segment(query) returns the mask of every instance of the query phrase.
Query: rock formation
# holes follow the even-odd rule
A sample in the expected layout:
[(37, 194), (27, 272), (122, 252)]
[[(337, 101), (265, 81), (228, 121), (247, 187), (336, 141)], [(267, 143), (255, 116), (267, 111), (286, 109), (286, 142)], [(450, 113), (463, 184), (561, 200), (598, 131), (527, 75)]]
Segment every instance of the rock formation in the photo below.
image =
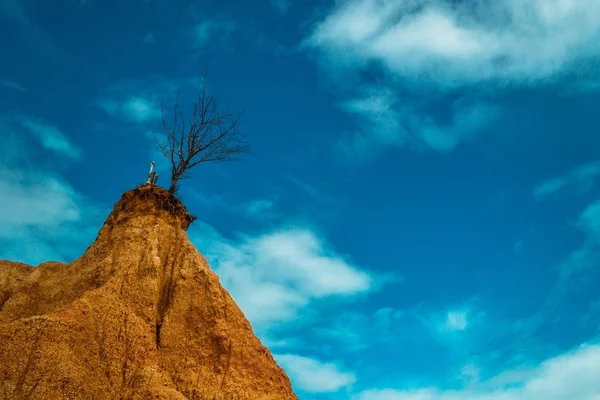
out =
[(108, 399), (297, 400), (286, 374), (276, 363), (269, 351), (254, 334), (250, 324), (198, 250), (189, 242), (186, 231), (192, 219), (182, 204), (165, 190), (148, 185), (125, 192), (103, 225), (95, 241), (80, 258), (69, 264), (46, 262), (34, 268), (21, 263), (0, 261), (0, 399)]

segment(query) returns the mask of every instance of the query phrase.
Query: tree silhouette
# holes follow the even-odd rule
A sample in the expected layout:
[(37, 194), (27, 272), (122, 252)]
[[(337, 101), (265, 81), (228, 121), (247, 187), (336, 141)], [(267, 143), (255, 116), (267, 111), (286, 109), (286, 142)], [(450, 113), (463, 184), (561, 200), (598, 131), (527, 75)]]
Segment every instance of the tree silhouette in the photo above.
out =
[(179, 105), (179, 91), (173, 108), (172, 123), (168, 123), (163, 104), (162, 111), (162, 121), (164, 130), (162, 134), (162, 140), (157, 140), (158, 147), (163, 154), (170, 159), (172, 165), (171, 180), (169, 192), (173, 194), (177, 191), (180, 179), (188, 178), (190, 169), (204, 162), (226, 162), (239, 160), (241, 155), (249, 153), (249, 145), (244, 134), (238, 132), (238, 124), (244, 112), (235, 114), (222, 111), (215, 95), (208, 92), (207, 78), (205, 74), (202, 87), (192, 107), (191, 114), (187, 119), (181, 112)]

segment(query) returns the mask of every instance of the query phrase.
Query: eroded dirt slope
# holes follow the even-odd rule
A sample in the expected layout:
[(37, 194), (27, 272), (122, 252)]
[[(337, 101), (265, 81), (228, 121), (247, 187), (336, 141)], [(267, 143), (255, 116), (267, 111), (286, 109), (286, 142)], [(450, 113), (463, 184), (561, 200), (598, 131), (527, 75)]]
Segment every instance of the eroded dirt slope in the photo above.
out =
[(188, 240), (186, 230), (191, 220), (184, 207), (160, 188), (142, 187), (125, 193), (104, 224), (96, 240), (79, 259), (70, 264), (48, 262), (34, 268), (20, 263), (0, 261), (0, 399), (186, 399), (279, 400), (296, 399), (287, 376), (274, 360), (269, 351), (254, 334), (248, 321), (208, 265), (206, 260)]

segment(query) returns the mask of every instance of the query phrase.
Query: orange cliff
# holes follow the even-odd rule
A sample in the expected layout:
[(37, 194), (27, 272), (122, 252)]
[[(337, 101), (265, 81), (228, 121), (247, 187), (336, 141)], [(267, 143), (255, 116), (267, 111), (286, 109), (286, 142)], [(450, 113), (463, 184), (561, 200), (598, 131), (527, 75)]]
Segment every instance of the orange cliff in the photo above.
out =
[(255, 335), (250, 324), (203, 257), (187, 238), (186, 230), (193, 219), (182, 204), (165, 190), (155, 187), (143, 186), (124, 193), (101, 229), (96, 240), (79, 259), (69, 264), (49, 262), (33, 267), (20, 263), (0, 261), (0, 399), (104, 399), (297, 400), (286, 374), (275, 362), (270, 352)]

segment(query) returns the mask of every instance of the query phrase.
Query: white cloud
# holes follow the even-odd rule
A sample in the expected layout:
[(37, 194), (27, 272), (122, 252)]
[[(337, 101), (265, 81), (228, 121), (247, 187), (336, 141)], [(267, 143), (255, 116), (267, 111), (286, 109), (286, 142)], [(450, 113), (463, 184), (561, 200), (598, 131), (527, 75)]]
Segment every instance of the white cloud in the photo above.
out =
[(246, 215), (253, 217), (263, 217), (272, 213), (275, 207), (275, 203), (271, 200), (262, 199), (260, 200), (255, 200), (245, 204), (243, 208)]
[(363, 97), (347, 101), (341, 104), (341, 108), (347, 112), (358, 116), (365, 129), (370, 136), (371, 141), (367, 140), (361, 135), (354, 136), (348, 141), (341, 143), (345, 150), (351, 154), (363, 155), (372, 150), (368, 144), (375, 143), (382, 145), (403, 145), (411, 135), (401, 123), (402, 115), (396, 108), (398, 101), (392, 91), (375, 88), (368, 89)]
[(439, 344), (446, 346), (453, 352), (462, 356), (467, 349), (475, 349), (482, 344), (481, 338), (486, 337), (489, 339), (490, 335), (499, 335), (502, 331), (499, 321), (494, 321), (496, 332), (491, 332), (492, 327), (491, 322), (487, 320), (486, 313), (477, 309), (471, 305), (465, 305), (450, 307), (446, 307), (440, 310), (425, 309), (423, 303), (409, 311), (414, 320), (419, 322), (425, 335)]
[(588, 236), (588, 240), (595, 241), (600, 241), (600, 202), (596, 202), (590, 204), (584, 209), (579, 218), (578, 225), (581, 230), (585, 232)]
[[(600, 345), (585, 345), (572, 351), (547, 360), (524, 373), (520, 371), (514, 374), (512, 380), (501, 379), (502, 384), (489, 384), (484, 382), (471, 389), (457, 390), (443, 390), (435, 388), (392, 389), (376, 389), (364, 391), (356, 396), (356, 400), (541, 400), (598, 400), (600, 396)], [(504, 376), (510, 375), (510, 371), (505, 371)]]
[(331, 253), (324, 244), (312, 231), (304, 229), (290, 229), (261, 236), (248, 243), (261, 261), (269, 264), (270, 270), (278, 272), (292, 281), (305, 293), (315, 297), (355, 293), (368, 290), (371, 285), (371, 278), (365, 273), (357, 269), (337, 254)]
[(299, 311), (314, 301), (335, 296), (351, 296), (367, 292), (373, 288), (374, 282), (373, 278), (334, 252), (313, 232), (307, 229), (290, 228), (277, 230), (258, 236), (248, 236), (236, 241), (228, 241), (215, 232), (198, 235), (197, 244), (207, 256), (218, 273), (223, 284), (231, 293), (251, 322), (263, 326), (294, 319)]
[(596, 179), (600, 173), (600, 161), (595, 161), (577, 167), (572, 170), (563, 176), (558, 177), (547, 180), (535, 186), (532, 192), (533, 195), (536, 200), (541, 200), (558, 193), (570, 187), (573, 187), (581, 193), (585, 193), (592, 189)]
[(136, 95), (117, 100), (103, 99), (98, 99), (95, 104), (112, 116), (118, 116), (133, 122), (143, 123), (152, 120), (158, 120), (161, 116), (161, 112), (160, 107), (157, 103), (155, 98), (150, 97), (146, 97), (142, 95)]
[(69, 140), (61, 130), (55, 126), (44, 120), (23, 115), (18, 115), (14, 117), (23, 127), (39, 141), (44, 148), (69, 157), (76, 160), (81, 158), (82, 150), (71, 144)]
[(292, 382), (295, 387), (303, 391), (310, 393), (327, 393), (336, 392), (351, 385), (355, 382), (355, 378), (354, 374), (347, 372), (334, 363), (325, 363), (311, 358), (290, 354), (273, 355), (277, 361), (290, 376)]
[(0, 237), (9, 237), (16, 236), (30, 226), (41, 227), (53, 227), (64, 222), (70, 222), (79, 220), (81, 212), (74, 190), (68, 185), (56, 178), (39, 173), (18, 171), (0, 170), (0, 194), (3, 200), (3, 205), (0, 209)]
[(446, 320), (443, 326), (443, 330), (452, 331), (464, 331), (468, 326), (468, 312), (465, 310), (459, 310), (457, 311), (450, 311), (447, 313)]
[[(496, 1), (492, 0), (464, 1), (424, 0), (351, 0), (338, 3), (313, 26), (311, 33), (302, 44), (302, 48), (314, 52), (330, 78), (345, 92), (342, 109), (359, 118), (360, 131), (342, 140), (341, 148), (345, 154), (361, 159), (388, 148), (403, 146), (418, 150), (431, 149), (441, 152), (452, 152), (457, 146), (480, 135), (498, 119), (501, 108), (486, 98), (486, 90), (549, 82), (565, 77), (578, 82), (596, 82), (598, 73), (594, 65), (600, 49), (596, 44), (600, 38), (600, 3), (594, 0), (534, 0), (524, 3), (519, 0)], [(462, 99), (447, 107), (449, 100), (465, 97), (464, 87), (472, 88), (471, 93), (480, 93), (479, 98)]]
[(524, 82), (552, 77), (574, 66), (575, 62), (592, 58), (600, 54), (597, 44), (600, 33), (600, 3), (594, 0), (533, 0), (524, 5), (520, 0), (464, 2), (449, 3), (438, 0), (352, 0), (340, 4), (314, 27), (314, 32), (306, 43), (342, 63), (351, 60), (363, 60), (381, 63), (392, 73), (413, 77), (427, 77), (444, 85), (449, 85), (493, 79), (506, 79)]
[(150, 119), (157, 118), (161, 115), (158, 107), (150, 101), (142, 97), (130, 97), (123, 105), (123, 111), (125, 114), (130, 116), (134, 119), (141, 122), (146, 121)]
[(32, 168), (21, 168), (17, 170), (0, 169), (0, 196), (3, 200), (3, 205), (0, 209), (0, 259), (8, 259), (35, 265), (48, 260), (70, 261), (79, 256), (92, 241), (102, 222), (98, 208), (77, 192), (66, 182), (60, 178)]

